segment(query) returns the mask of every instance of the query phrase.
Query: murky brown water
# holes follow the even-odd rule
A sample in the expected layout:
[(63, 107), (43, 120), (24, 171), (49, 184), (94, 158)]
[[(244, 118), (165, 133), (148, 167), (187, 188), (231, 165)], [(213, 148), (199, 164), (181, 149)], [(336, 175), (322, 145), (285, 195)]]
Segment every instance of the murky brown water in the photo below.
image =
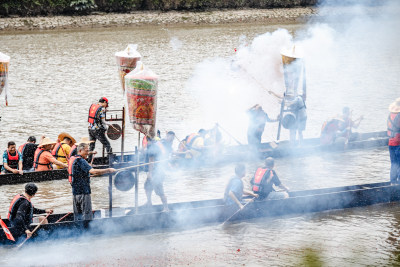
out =
[[(5, 149), (7, 141), (14, 140), (20, 145), (29, 135), (47, 135), (54, 139), (61, 131), (67, 131), (77, 138), (87, 135), (86, 124), (87, 110), (90, 104), (101, 96), (109, 97), (111, 108), (122, 108), (123, 97), (113, 55), (130, 43), (137, 43), (146, 64), (160, 76), (158, 107), (158, 128), (163, 131), (173, 129), (180, 138), (202, 127), (208, 127), (216, 122), (209, 117), (204, 118), (203, 108), (185, 85), (195, 70), (195, 65), (206, 59), (231, 57), (244, 34), (250, 42), (257, 35), (283, 28), (293, 33), (305, 27), (304, 25), (269, 25), (247, 24), (239, 25), (184, 27), (153, 27), (16, 33), (18, 34), (0, 34), (1, 52), (11, 55), (10, 86), (14, 98), (9, 107), (0, 106), (0, 147)], [(270, 265), (277, 266), (298, 265), (307, 248), (315, 249), (327, 266), (385, 265), (398, 255), (400, 208), (394, 204), (299, 216), (254, 220), (231, 225), (226, 230), (216, 225), (182, 232), (130, 233), (120, 236), (91, 238), (39, 244), (23, 252), (0, 248), (0, 262), (4, 265), (55, 265), (70, 264), (162, 266), (169, 265), (200, 265), (204, 266), (247, 265)], [(366, 117), (359, 130), (363, 132), (385, 130), (387, 107), (399, 94), (399, 54), (392, 54), (392, 46), (381, 46), (378, 51), (374, 43), (365, 43), (358, 56), (354, 56), (355, 39), (349, 41), (348, 47), (338, 48), (336, 62), (325, 62), (322, 57), (320, 65), (307, 65), (309, 121), (305, 135), (309, 137), (318, 136), (321, 124), (325, 118), (340, 112), (342, 105), (352, 106), (355, 116), (362, 114)], [(276, 160), (276, 168), (284, 184), (295, 190), (387, 181), (389, 173), (388, 153), (386, 148), (370, 150)], [(165, 184), (166, 193), (170, 202), (197, 200), (221, 197), (226, 183), (233, 171), (233, 164), (216, 168), (181, 171), (170, 174)], [(52, 207), (58, 212), (72, 210), (71, 190), (67, 181), (41, 182), (34, 203), (39, 207)], [(93, 178), (92, 183), (94, 209), (108, 207), (107, 190), (108, 182), (106, 178)], [(8, 204), (14, 194), (21, 191), (22, 185), (0, 186), (0, 214), (5, 217)], [(134, 199), (132, 190), (126, 193), (113, 191), (115, 206), (132, 206)], [(136, 142), (137, 136), (128, 124), (125, 150), (132, 150)], [(246, 122), (236, 121), (242, 130), (232, 132), (245, 143)], [(139, 202), (144, 204), (143, 184), (144, 176), (141, 177)], [(274, 126), (264, 133), (264, 140), (272, 140), (275, 133), (269, 132)], [(259, 163), (248, 163), (247, 168), (251, 173)], [(183, 44), (177, 51), (177, 42), (169, 43), (176, 37)], [(114, 141), (112, 146), (119, 147), (119, 141)], [(276, 105), (266, 109), (275, 110)]]

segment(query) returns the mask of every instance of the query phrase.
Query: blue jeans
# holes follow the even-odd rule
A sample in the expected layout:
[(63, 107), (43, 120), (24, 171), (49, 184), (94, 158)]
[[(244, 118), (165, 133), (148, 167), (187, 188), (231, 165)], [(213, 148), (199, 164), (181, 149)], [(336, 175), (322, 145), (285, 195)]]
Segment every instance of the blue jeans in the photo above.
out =
[(391, 163), (390, 177), (390, 181), (393, 183), (400, 182), (400, 146), (389, 146), (390, 159)]

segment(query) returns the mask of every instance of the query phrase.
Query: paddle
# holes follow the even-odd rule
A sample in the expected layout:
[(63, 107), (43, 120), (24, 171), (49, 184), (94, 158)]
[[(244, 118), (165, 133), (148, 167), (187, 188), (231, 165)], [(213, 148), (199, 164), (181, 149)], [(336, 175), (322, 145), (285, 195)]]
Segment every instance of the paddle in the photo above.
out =
[(56, 223), (60, 222), (61, 221), (73, 212), (68, 212), (68, 213), (55, 222)]
[(13, 236), (4, 222), (1, 218), (0, 216), (0, 224), (2, 228), (5, 233), (6, 237), (10, 240), (14, 241), (15, 243), (15, 240)]
[(242, 206), (244, 207), (240, 208), (227, 219), (223, 222), (222, 226), (225, 226), (227, 222), (229, 222), (232, 218), (243, 210), (248, 206), (248, 204), (252, 203), (256, 197), (253, 197), (249, 202)]
[(218, 124), (220, 123), (216, 123), (216, 126), (220, 128), (221, 129), (226, 133), (232, 138), (240, 145), (244, 145), (239, 141), (226, 130), (222, 127)]
[(17, 249), (21, 248), (28, 239), (30, 239), (30, 238), (38, 229), (44, 222), (49, 216), (50, 214), (49, 212), (46, 217), (37, 225), (31, 233), (31, 236), (26, 238), (21, 244), (17, 246)]

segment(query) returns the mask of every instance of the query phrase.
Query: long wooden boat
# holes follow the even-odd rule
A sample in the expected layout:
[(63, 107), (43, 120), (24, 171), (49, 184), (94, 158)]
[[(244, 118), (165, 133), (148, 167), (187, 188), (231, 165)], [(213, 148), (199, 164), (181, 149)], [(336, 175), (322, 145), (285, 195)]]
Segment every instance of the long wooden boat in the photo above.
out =
[[(321, 146), (318, 138), (313, 138), (304, 140), (301, 146), (292, 146), (289, 141), (283, 141), (276, 145), (273, 143), (263, 143), (259, 154), (250, 149), (248, 145), (234, 146), (226, 147), (221, 154), (202, 158), (201, 166), (210, 165), (221, 164), (240, 161), (247, 161), (270, 156), (277, 158), (282, 157), (306, 155), (317, 153), (324, 153), (336, 151), (342, 151), (344, 147), (326, 146)], [(14, 174), (6, 174), (0, 175), (0, 185), (15, 184), (56, 180), (63, 179), (67, 179), (68, 175), (66, 170), (51, 170), (53, 171), (31, 172), (22, 174), (24, 175)], [(385, 131), (380, 132), (362, 133), (358, 135), (356, 139), (348, 143), (346, 150), (359, 149), (366, 149), (387, 146), (388, 142), (388, 138)], [(125, 154), (122, 156), (118, 155), (113, 158), (113, 168), (121, 168), (136, 165), (136, 158), (135, 154)], [(109, 162), (108, 158), (100, 157), (96, 157), (93, 163), (95, 168), (105, 168), (109, 166)], [(198, 167), (200, 163), (184, 159), (179, 161), (180, 166), (188, 167), (193, 166)], [(140, 154), (139, 162), (144, 163), (144, 157)]]
[[(222, 223), (236, 211), (235, 207), (230, 209), (225, 207), (222, 199), (209, 200), (169, 204), (170, 212), (161, 212), (163, 206), (159, 205), (151, 208), (139, 207), (136, 214), (135, 209), (113, 208), (111, 218), (108, 210), (94, 212), (94, 220), (74, 222), (72, 213), (68, 215), (63, 222), (54, 223), (61, 218), (66, 214), (54, 214), (49, 217), (49, 224), (41, 226), (37, 233), (32, 239), (37, 240), (68, 238), (84, 235), (115, 234), (147, 230), (153, 231), (168, 228), (178, 230)], [(243, 210), (232, 217), (230, 221), (246, 220), (255, 218), (307, 213), (364, 206), (382, 203), (396, 202), (400, 200), (400, 185), (392, 185), (387, 182), (329, 188), (289, 192), (290, 197), (285, 199), (255, 201), (246, 206)], [(0, 232), (0, 244), (12, 244), (13, 242), (7, 240), (3, 232)]]

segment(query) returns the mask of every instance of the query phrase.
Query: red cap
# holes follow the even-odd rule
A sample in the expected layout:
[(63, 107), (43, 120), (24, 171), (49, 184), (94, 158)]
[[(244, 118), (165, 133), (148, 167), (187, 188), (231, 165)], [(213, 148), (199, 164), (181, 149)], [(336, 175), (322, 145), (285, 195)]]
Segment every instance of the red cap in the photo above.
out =
[(107, 107), (108, 107), (108, 103), (109, 103), (108, 99), (105, 97), (101, 97), (103, 98), (100, 98), (99, 102), (104, 103), (104, 102), (107, 103)]

